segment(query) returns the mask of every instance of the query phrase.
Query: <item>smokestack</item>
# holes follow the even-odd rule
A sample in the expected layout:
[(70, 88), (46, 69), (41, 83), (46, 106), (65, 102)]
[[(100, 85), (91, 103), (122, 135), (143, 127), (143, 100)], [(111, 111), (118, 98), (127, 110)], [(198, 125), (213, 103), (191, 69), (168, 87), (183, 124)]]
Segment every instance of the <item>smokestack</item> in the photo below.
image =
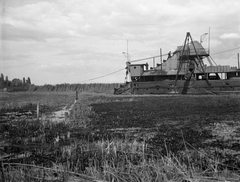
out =
[(149, 67), (148, 63), (145, 64), (146, 68), (146, 71), (148, 71), (148, 65)]

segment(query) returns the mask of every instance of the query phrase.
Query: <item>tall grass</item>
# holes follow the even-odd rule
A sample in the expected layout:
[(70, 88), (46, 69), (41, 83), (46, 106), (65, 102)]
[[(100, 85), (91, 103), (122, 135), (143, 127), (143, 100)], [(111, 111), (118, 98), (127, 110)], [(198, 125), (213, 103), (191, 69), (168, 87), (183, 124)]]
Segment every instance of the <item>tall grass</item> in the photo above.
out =
[[(6, 181), (75, 181), (73, 180), (84, 181), (134, 181), (138, 182), (147, 181), (204, 181), (238, 181), (240, 177), (237, 173), (227, 170), (219, 171), (217, 167), (218, 163), (217, 161), (207, 160), (206, 165), (209, 167), (204, 171), (193, 163), (185, 163), (169, 151), (167, 156), (156, 155), (147, 153), (147, 149), (145, 144), (134, 141), (117, 141), (101, 141), (90, 143), (79, 141), (68, 150), (64, 150), (58, 151), (57, 161), (48, 167), (37, 164), (16, 163), (3, 161), (2, 164), (2, 178)], [(206, 163), (207, 156), (202, 156)], [(189, 158), (194, 157), (189, 155)]]
[[(33, 181), (66, 181), (70, 182), (77, 181), (106, 181), (117, 182), (124, 181), (143, 182), (147, 181), (190, 182), (236, 181), (240, 181), (239, 168), (223, 165), (212, 153), (197, 149), (190, 145), (183, 139), (185, 149), (177, 154), (170, 151), (166, 142), (163, 149), (157, 148), (154, 151), (147, 141), (143, 140), (134, 139), (125, 135), (121, 139), (114, 135), (110, 137), (102, 137), (103, 135), (107, 136), (107, 131), (93, 131), (89, 126), (94, 113), (92, 111), (91, 106), (94, 102), (101, 103), (106, 99), (103, 96), (94, 98), (92, 94), (87, 95), (80, 95), (80, 98), (72, 110), (70, 123), (55, 123), (38, 120), (27, 121), (23, 120), (9, 122), (0, 125), (0, 136), (1, 140), (0, 151), (0, 181), (9, 181), (13, 182), (24, 181), (28, 182)], [(161, 153), (162, 149), (166, 151), (166, 156)], [(133, 100), (125, 99), (130, 102)]]

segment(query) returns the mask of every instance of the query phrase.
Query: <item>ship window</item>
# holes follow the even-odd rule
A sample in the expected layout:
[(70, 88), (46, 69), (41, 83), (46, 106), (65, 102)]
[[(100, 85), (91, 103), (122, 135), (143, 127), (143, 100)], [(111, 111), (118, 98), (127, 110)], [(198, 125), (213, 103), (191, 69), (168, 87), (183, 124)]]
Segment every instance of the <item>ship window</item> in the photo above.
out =
[(212, 80), (216, 80), (220, 79), (219, 75), (216, 73), (209, 73), (209, 79)]
[(201, 74), (197, 75), (197, 80), (206, 80), (206, 76), (204, 74)]

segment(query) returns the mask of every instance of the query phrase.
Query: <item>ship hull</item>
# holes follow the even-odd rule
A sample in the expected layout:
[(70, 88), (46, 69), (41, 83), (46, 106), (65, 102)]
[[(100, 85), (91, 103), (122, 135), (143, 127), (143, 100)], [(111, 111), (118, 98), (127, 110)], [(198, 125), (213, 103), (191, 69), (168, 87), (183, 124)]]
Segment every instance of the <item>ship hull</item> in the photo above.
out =
[[(236, 93), (240, 93), (240, 79), (238, 78), (239, 79), (225, 80), (209, 80), (210, 85), (205, 81), (207, 80), (191, 80), (188, 87), (188, 93), (191, 94), (217, 94)], [(134, 94), (181, 94), (183, 90), (185, 82), (185, 80), (178, 80), (176, 86), (174, 86), (175, 80), (162, 80), (164, 81), (146, 82), (132, 82), (131, 85), (131, 93)]]

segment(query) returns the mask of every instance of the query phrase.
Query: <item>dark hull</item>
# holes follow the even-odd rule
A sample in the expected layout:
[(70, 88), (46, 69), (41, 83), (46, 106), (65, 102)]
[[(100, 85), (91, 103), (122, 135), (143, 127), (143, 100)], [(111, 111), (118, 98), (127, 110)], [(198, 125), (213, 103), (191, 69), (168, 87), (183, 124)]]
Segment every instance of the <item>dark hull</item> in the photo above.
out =
[[(190, 83), (188, 87), (188, 93), (199, 94), (214, 94), (235, 93), (240, 93), (240, 79), (238, 78), (236, 79), (232, 78), (234, 79), (224, 80), (209, 80), (210, 85), (209, 86), (205, 80), (200, 80), (190, 81)], [(177, 85), (178, 86), (174, 87), (175, 80), (164, 80), (164, 81), (142, 82), (132, 82), (131, 85), (131, 93), (134, 94), (171, 94), (182, 93), (182, 91), (184, 87), (185, 80), (179, 80), (177, 81)]]

